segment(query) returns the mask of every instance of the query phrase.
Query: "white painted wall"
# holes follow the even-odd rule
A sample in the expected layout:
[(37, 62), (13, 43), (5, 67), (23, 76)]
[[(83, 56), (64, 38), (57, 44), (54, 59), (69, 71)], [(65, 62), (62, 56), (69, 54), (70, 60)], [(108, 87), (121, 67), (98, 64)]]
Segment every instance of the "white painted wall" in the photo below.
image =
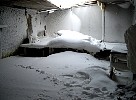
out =
[[(0, 7), (0, 25), (7, 25), (7, 27), (6, 28), (2, 28), (0, 33), (1, 34), (0, 41), (1, 46), (0, 44), (1, 51), (0, 49), (1, 58), (4, 57), (11, 55), (11, 54), (17, 50), (19, 46), (25, 38), (29, 37), (29, 35), (33, 34), (37, 34), (38, 32), (42, 32), (44, 31), (44, 27), (45, 23), (44, 19), (45, 14), (43, 15), (44, 14), (39, 14), (34, 10), (27, 9), (25, 12), (25, 9), (21, 9), (6, 7)], [(30, 27), (28, 27), (28, 20), (28, 16), (31, 17), (31, 22), (29, 22), (29, 24), (30, 24), (32, 28), (31, 31), (28, 31)]]
[(112, 42), (124, 42), (124, 34), (127, 28), (128, 29), (132, 23), (133, 14), (130, 8), (126, 9), (120, 7), (115, 5), (109, 5), (111, 6), (107, 6), (105, 13), (105, 41)]
[(101, 39), (102, 37), (101, 33), (102, 29), (102, 14), (101, 9), (97, 6), (88, 6), (90, 7), (85, 7), (77, 8), (73, 9), (73, 12), (78, 16), (81, 21), (81, 25), (80, 32), (91, 36), (98, 39)]
[(9, 55), (15, 51), (16, 50), (23, 39), (25, 36), (26, 38), (26, 30), (27, 26), (26, 25), (25, 10), (16, 9), (5, 7), (0, 7), (0, 25), (7, 25), (7, 27), (6, 28), (2, 28), (1, 31), (1, 38), (0, 36), (1, 48), (0, 46), (1, 50), (1, 53), (2, 57), (8, 56)]
[(61, 29), (66, 30), (72, 30), (72, 22), (70, 18), (71, 13), (70, 12), (72, 11), (68, 10), (62, 10), (64, 11), (60, 10), (62, 11), (56, 11), (50, 14), (46, 17), (45, 16), (45, 20), (47, 25), (47, 33), (51, 35), (55, 32), (59, 31), (57, 30), (63, 30)]
[(98, 39), (101, 39), (101, 11), (99, 7), (97, 6), (91, 6), (93, 7), (89, 6), (91, 7), (84, 7), (78, 8), (74, 8), (62, 11), (55, 11), (55, 12), (50, 14), (45, 18), (47, 25), (47, 32), (51, 34), (58, 31), (59, 30), (71, 30), (80, 32), (86, 34), (90, 35)]

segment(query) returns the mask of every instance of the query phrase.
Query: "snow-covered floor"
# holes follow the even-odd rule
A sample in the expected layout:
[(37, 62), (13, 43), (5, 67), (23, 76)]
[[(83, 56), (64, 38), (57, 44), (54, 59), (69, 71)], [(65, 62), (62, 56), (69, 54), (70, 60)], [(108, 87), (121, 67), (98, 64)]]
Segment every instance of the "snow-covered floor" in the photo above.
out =
[[(132, 72), (117, 72), (117, 74), (116, 81), (111, 80), (109, 77), (109, 69), (110, 62), (108, 61), (103, 60), (99, 60), (88, 54), (84, 53), (80, 53), (69, 51), (53, 54), (47, 57), (27, 57), (13, 56), (3, 59), (0, 60), (0, 100), (114, 100), (121, 100), (120, 97), (124, 100), (128, 100), (128, 98), (136, 99), (136, 93), (135, 81), (131, 81), (132, 76)], [(123, 85), (119, 85), (120, 83), (118, 82), (122, 82), (128, 85), (125, 86)]]

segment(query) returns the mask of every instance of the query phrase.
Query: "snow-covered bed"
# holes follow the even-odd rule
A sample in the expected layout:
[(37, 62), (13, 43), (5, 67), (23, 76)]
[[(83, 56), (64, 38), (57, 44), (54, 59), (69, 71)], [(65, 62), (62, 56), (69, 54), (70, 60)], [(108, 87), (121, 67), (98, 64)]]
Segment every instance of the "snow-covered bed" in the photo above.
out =
[(113, 50), (111, 49), (115, 46), (119, 46), (121, 45), (125, 46), (125, 44), (123, 43), (111, 43), (101, 42), (101, 40), (98, 40), (90, 36), (86, 35), (83, 34), (75, 31), (65, 30), (61, 30), (56, 33), (55, 32), (56, 37), (52, 37), (48, 36), (41, 37), (35, 40), (39, 40), (38, 41), (26, 44), (21, 44), (21, 47), (28, 48), (34, 48), (38, 49), (49, 48), (69, 48), (79, 50), (84, 50), (90, 53), (93, 53), (94, 54), (101, 51), (106, 50)]
[(57, 36), (55, 38), (47, 36), (42, 37), (38, 38), (38, 41), (26, 44), (21, 44), (21, 47), (30, 48), (36, 48), (40, 49), (48, 47), (51, 48), (70, 48), (80, 50), (86, 50), (86, 51), (95, 53), (101, 51), (99, 50), (103, 49), (102, 44), (101, 46), (101, 41), (94, 38), (90, 36), (86, 35), (83, 34), (78, 32), (67, 30), (62, 30), (58, 31), (57, 33), (55, 33)]

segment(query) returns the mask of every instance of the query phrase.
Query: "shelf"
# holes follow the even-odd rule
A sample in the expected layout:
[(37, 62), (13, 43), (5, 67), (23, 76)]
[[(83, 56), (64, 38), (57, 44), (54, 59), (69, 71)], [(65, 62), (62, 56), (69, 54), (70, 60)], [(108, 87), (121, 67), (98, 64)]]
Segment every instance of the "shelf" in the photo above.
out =
[(0, 28), (6, 28), (8, 26), (6, 25), (0, 25)]

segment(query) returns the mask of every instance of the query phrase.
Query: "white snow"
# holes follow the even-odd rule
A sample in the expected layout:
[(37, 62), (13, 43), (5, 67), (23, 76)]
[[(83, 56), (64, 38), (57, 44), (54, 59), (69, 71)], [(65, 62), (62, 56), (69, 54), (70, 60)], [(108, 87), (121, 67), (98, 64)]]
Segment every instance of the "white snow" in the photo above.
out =
[[(110, 79), (109, 76), (109, 65), (110, 65), (109, 61), (101, 60), (99, 60), (90, 55), (91, 54), (73, 52), (71, 51), (67, 51), (65, 52), (53, 54), (47, 57), (27, 57), (13, 56), (3, 59), (0, 60), (0, 100), (113, 100), (113, 99), (117, 100), (117, 95), (116, 91), (117, 87), (117, 82)], [(134, 94), (129, 93), (129, 95), (133, 96)]]
[(80, 50), (86, 50), (86, 51), (95, 53), (100, 51), (100, 50), (104, 48), (101, 46), (100, 40), (98, 40), (90, 36), (86, 35), (83, 34), (75, 31), (65, 30), (61, 30), (57, 32), (57, 34), (61, 35), (57, 37), (50, 41), (47, 45), (49, 47), (65, 48), (72, 48)]

